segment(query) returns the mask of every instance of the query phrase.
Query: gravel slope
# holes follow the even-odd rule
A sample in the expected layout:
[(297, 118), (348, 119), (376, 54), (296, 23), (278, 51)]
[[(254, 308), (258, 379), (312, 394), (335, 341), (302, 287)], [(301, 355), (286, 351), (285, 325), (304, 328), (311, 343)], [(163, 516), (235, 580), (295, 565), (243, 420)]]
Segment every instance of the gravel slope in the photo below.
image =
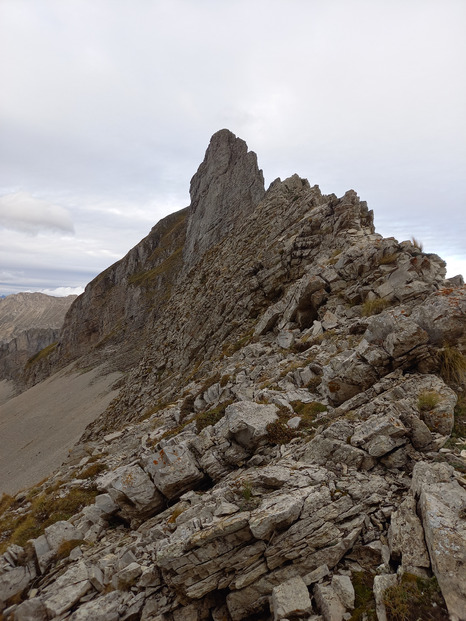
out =
[(67, 456), (69, 448), (77, 442), (87, 425), (97, 417), (119, 392), (111, 388), (120, 376), (117, 372), (102, 376), (102, 368), (97, 368), (85, 373), (78, 373), (68, 367), (38, 385), (0, 405), (0, 493), (14, 494), (21, 489), (33, 485), (46, 477), (61, 464)]

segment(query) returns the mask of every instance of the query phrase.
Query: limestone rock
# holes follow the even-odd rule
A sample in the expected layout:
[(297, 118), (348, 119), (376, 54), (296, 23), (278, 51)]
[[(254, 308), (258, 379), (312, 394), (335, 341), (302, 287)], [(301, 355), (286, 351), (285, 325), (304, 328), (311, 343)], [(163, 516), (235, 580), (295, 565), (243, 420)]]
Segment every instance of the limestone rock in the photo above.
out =
[(173, 444), (175, 445), (168, 445), (144, 459), (144, 468), (150, 475), (158, 490), (170, 499), (180, 496), (183, 492), (196, 486), (205, 477), (199, 469), (193, 456), (186, 446)]
[(466, 505), (466, 490), (452, 478), (452, 469), (444, 464), (430, 464), (421, 461), (414, 467), (412, 487), (418, 501), (427, 546), (433, 570), (436, 576), (450, 615), (463, 620), (466, 606), (466, 529), (463, 512)]
[(351, 580), (349, 576), (343, 575), (334, 575), (332, 578), (331, 586), (339, 598), (345, 609), (350, 610), (354, 609), (355, 598), (355, 594), (353, 586)]
[(384, 597), (385, 591), (389, 588), (397, 584), (397, 575), (395, 574), (378, 575), (374, 577), (373, 590), (376, 603), (376, 612), (378, 621), (387, 621), (386, 606), (385, 608)]
[(342, 603), (333, 588), (329, 585), (316, 584), (314, 587), (313, 592), (318, 608), (322, 615), (325, 621), (343, 621), (343, 616), (345, 613), (345, 609)]
[(246, 143), (232, 134), (229, 130), (224, 129), (216, 133), (212, 137), (203, 162), (192, 179), (190, 188), (191, 202), (184, 256), (186, 266), (192, 267), (209, 248), (217, 243), (257, 205), (265, 193), (262, 171), (258, 170), (256, 154), (248, 151)]
[(276, 405), (263, 405), (248, 401), (243, 401), (228, 406), (225, 413), (225, 417), (216, 426), (218, 431), (250, 451), (254, 450), (261, 441), (267, 437), (267, 424), (275, 422), (278, 418)]
[(24, 601), (17, 607), (14, 613), (14, 617), (15, 621), (47, 621), (47, 615), (45, 607), (40, 598), (36, 597)]
[(295, 577), (281, 584), (273, 589), (271, 601), (274, 617), (274, 621), (290, 618), (301, 617), (311, 612), (312, 607), (308, 589), (301, 577)]
[(45, 536), (50, 549), (55, 552), (57, 551), (62, 543), (69, 541), (82, 539), (81, 533), (71, 524), (67, 521), (59, 521), (49, 526), (45, 530)]
[[(136, 465), (130, 466), (122, 466), (100, 477), (98, 481), (99, 488), (103, 491), (108, 492), (114, 502), (129, 514), (133, 513), (130, 507), (134, 506), (143, 515), (154, 513), (162, 508), (164, 504), (164, 500), (162, 495), (157, 490), (149, 477), (140, 466)], [(128, 500), (131, 505), (128, 507)]]
[(70, 621), (88, 621), (92, 618), (92, 621), (117, 621), (121, 618), (118, 612), (120, 601), (120, 594), (116, 591), (112, 592), (97, 598), (80, 606), (69, 618)]
[(416, 568), (430, 568), (430, 561), (424, 541), (424, 533), (421, 522), (416, 513), (416, 502), (412, 496), (408, 496), (400, 506), (398, 510), (392, 513), (388, 537), (391, 555), (396, 560), (401, 560), (404, 570), (411, 573), (416, 573)]
[(262, 502), (259, 508), (252, 513), (249, 522), (249, 526), (254, 536), (258, 539), (269, 539), (272, 534), (289, 526), (298, 518), (303, 506), (303, 499), (289, 494), (279, 494), (281, 495), (271, 497)]
[(11, 570), (0, 574), (0, 603), (4, 603), (9, 599), (19, 594), (25, 590), (35, 576), (34, 572), (28, 567), (20, 566), (11, 569)]

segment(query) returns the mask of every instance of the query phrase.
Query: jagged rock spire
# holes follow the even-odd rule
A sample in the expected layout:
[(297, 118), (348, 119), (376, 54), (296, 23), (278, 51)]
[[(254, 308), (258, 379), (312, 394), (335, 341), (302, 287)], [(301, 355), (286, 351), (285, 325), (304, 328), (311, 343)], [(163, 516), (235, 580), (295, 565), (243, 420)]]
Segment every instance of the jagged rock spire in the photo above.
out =
[(262, 198), (265, 192), (263, 175), (257, 164), (257, 157), (255, 153), (248, 150), (247, 144), (227, 129), (222, 129), (213, 135), (203, 161), (191, 181), (190, 190), (191, 202), (186, 244), (184, 253), (186, 269), (190, 269), (209, 248), (217, 243), (228, 234), (239, 220), (252, 211)]

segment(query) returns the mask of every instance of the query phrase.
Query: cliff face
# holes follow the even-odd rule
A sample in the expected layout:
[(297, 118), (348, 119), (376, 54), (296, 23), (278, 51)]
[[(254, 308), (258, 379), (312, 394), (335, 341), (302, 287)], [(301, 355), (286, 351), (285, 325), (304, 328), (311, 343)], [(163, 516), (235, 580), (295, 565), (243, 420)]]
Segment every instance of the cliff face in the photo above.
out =
[[(192, 181), (192, 207), (162, 221), (126, 257), (95, 279), (71, 308), (49, 365), (61, 365), (80, 355), (80, 364), (107, 359), (128, 369), (118, 396), (89, 428), (64, 465), (36, 490), (42, 500), (37, 508), (26, 493), (4, 501), (4, 517), (0, 516), (0, 542), (10, 546), (0, 559), (0, 598), (7, 619), (40, 618), (77, 620), (91, 618), (178, 621), (184, 619), (308, 619), (321, 620), (423, 618), (466, 620), (465, 442), (466, 290), (462, 277), (445, 280), (445, 262), (411, 243), (383, 238), (374, 231), (373, 214), (351, 189), (343, 197), (327, 196), (296, 175), (274, 182), (263, 194), (256, 159), (237, 138), (224, 129), (213, 137), (204, 161)], [(72, 507), (68, 522), (55, 507)]]
[(18, 389), (23, 388), (24, 371), (29, 360), (46, 348), (51, 351), (51, 345), (57, 342), (60, 330), (66, 313), (76, 296), (54, 297), (38, 293), (21, 293), (8, 296), (0, 301), (0, 380), (6, 379), (14, 382)]

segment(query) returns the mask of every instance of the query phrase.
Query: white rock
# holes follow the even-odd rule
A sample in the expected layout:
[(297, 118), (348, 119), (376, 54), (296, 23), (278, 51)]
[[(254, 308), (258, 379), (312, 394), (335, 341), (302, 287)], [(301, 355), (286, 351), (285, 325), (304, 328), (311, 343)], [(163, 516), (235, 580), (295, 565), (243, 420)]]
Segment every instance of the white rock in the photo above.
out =
[(249, 401), (243, 401), (227, 406), (224, 418), (215, 425), (215, 429), (228, 438), (234, 440), (240, 445), (249, 450), (254, 450), (258, 445), (262, 439), (266, 438), (267, 434), (267, 424), (275, 422), (278, 418), (276, 405), (264, 405)]
[(341, 575), (335, 575), (333, 576), (331, 585), (333, 589), (346, 609), (352, 610), (354, 607), (355, 598), (355, 594), (353, 586), (351, 580), (349, 576)]
[(387, 621), (386, 608), (384, 602), (384, 594), (387, 589), (397, 584), (397, 575), (395, 574), (378, 575), (374, 577), (373, 588), (374, 596), (376, 603), (376, 612), (378, 621)]
[(198, 467), (194, 457), (187, 447), (180, 445), (168, 445), (159, 451), (148, 456), (144, 460), (144, 468), (151, 476), (157, 488), (169, 499), (177, 497), (200, 482), (205, 477)]
[(307, 587), (302, 578), (298, 576), (290, 579), (274, 588), (272, 592), (271, 602), (274, 615), (274, 621), (278, 621), (289, 617), (304, 616), (312, 611), (312, 605)]
[(0, 574), (0, 603), (5, 602), (10, 598), (22, 592), (29, 584), (34, 577), (29, 568), (24, 566), (20, 566), (10, 569), (12, 570)]
[(313, 592), (318, 608), (324, 619), (324, 621), (343, 621), (343, 617), (345, 613), (345, 609), (342, 604), (339, 598), (332, 587), (328, 585), (315, 584)]
[(50, 549), (56, 552), (62, 543), (69, 541), (82, 539), (82, 536), (76, 528), (68, 521), (58, 521), (51, 525), (45, 529), (45, 536)]
[(252, 512), (249, 524), (252, 533), (258, 539), (268, 539), (274, 531), (283, 529), (291, 525), (300, 515), (303, 504), (303, 498), (290, 494), (283, 494), (264, 499), (259, 508)]

